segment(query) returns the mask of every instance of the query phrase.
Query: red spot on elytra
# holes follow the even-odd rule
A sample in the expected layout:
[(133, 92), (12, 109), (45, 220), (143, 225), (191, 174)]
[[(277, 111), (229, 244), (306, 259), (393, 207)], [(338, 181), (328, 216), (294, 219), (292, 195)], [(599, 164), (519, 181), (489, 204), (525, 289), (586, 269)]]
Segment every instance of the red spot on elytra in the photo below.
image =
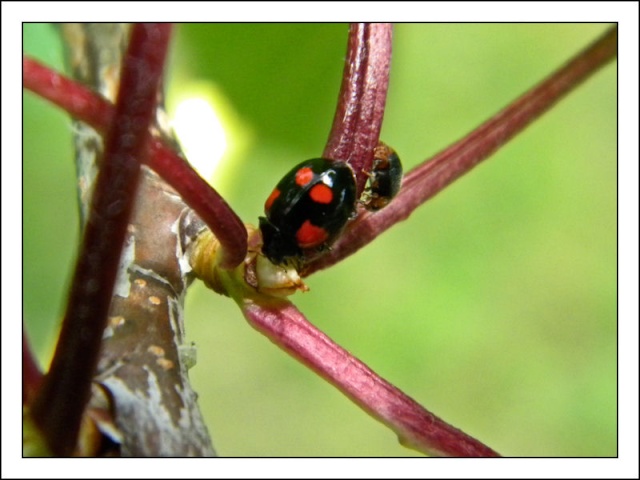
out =
[(297, 243), (300, 248), (312, 248), (320, 245), (325, 242), (328, 236), (328, 232), (324, 228), (315, 226), (307, 219), (301, 226), (296, 233), (296, 239)]
[(267, 199), (265, 203), (265, 211), (269, 211), (274, 201), (280, 196), (281, 192), (277, 188), (272, 191), (272, 192)]
[(328, 204), (332, 202), (333, 198), (333, 192), (330, 187), (323, 183), (319, 183), (311, 188), (309, 194), (311, 198), (314, 202), (324, 204)]
[(308, 167), (305, 167), (300, 169), (296, 172), (295, 179), (296, 184), (303, 187), (309, 183), (314, 177), (314, 173), (312, 169)]

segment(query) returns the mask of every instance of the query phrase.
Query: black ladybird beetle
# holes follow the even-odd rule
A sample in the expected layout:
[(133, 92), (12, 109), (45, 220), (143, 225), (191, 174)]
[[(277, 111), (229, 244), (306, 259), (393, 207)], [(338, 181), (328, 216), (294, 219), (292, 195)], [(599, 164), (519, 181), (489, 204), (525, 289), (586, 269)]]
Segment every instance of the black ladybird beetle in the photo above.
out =
[(282, 178), (265, 202), (265, 217), (258, 218), (263, 240), (262, 252), (272, 263), (279, 264), (292, 262), (295, 264), (311, 257), (329, 246), (338, 236), (349, 219), (355, 214), (356, 196), (356, 185), (353, 171), (347, 163), (323, 158), (315, 158), (298, 164)]
[(368, 182), (362, 197), (362, 202), (366, 209), (375, 211), (384, 207), (393, 199), (400, 189), (403, 172), (402, 164), (395, 150), (381, 142), (374, 150), (374, 158), (372, 166), (372, 172), (368, 174), (369, 178)]

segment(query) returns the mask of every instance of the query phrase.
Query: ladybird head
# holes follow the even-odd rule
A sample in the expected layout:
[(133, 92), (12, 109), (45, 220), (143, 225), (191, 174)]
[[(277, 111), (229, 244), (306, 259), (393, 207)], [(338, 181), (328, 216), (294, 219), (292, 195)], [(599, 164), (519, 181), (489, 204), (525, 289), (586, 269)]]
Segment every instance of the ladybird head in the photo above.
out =
[(262, 233), (263, 243), (262, 252), (273, 264), (283, 264), (287, 258), (295, 258), (302, 255), (302, 251), (288, 233), (281, 230), (265, 217), (259, 217), (259, 226)]

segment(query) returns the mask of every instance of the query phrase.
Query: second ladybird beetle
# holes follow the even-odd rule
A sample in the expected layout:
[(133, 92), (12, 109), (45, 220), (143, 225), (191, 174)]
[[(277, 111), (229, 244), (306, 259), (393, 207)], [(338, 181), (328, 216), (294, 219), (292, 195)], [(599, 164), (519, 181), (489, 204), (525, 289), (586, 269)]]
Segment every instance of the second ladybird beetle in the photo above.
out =
[(386, 206), (395, 196), (398, 192), (402, 183), (403, 168), (397, 153), (392, 148), (381, 142), (374, 150), (374, 158), (372, 166), (372, 172), (368, 174), (369, 179), (361, 200), (366, 209), (374, 211), (378, 210)]
[(296, 263), (312, 257), (329, 246), (338, 236), (350, 218), (355, 215), (356, 195), (356, 185), (353, 170), (344, 162), (320, 158), (315, 158), (298, 164), (282, 178), (265, 202), (265, 217), (259, 217), (259, 224), (263, 239), (262, 252), (275, 264)]

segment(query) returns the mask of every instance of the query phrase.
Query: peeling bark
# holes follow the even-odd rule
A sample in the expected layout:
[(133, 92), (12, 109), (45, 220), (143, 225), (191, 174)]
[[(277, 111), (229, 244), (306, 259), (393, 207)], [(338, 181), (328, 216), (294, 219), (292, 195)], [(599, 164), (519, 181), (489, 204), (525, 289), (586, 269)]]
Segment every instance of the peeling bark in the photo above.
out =
[[(113, 420), (121, 435), (119, 439), (121, 456), (215, 456), (207, 428), (196, 403), (197, 395), (190, 386), (187, 372), (194, 348), (184, 344), (184, 298), (189, 281), (190, 270), (184, 266), (179, 239), (179, 217), (187, 207), (178, 194), (150, 169), (143, 167), (135, 205), (128, 231), (101, 351), (96, 380), (107, 390), (112, 402)], [(110, 24), (74, 24), (61, 26), (61, 30), (73, 76), (113, 101), (117, 92), (119, 66), (129, 29), (125, 26)], [(75, 131), (79, 187), (83, 224), (102, 148), (102, 138), (90, 127), (82, 123)], [(170, 137), (171, 133), (160, 129), (162, 136)]]

